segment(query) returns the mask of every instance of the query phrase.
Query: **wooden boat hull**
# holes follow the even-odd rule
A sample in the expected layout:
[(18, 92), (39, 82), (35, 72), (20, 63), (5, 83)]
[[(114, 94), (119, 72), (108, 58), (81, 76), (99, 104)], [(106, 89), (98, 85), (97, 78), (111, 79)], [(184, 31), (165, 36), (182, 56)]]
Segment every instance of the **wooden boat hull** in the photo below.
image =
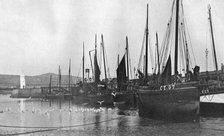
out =
[(102, 94), (98, 95), (89, 95), (88, 97), (90, 101), (92, 104), (107, 105), (112, 105), (113, 103), (113, 98), (111, 94)]
[(149, 117), (149, 118), (165, 120), (175, 122), (198, 122), (199, 120), (200, 97), (199, 92), (197, 87), (185, 87), (183, 88), (179, 88), (167, 90), (159, 90), (139, 89), (139, 91), (137, 95), (138, 97), (138, 101), (139, 115), (145, 117)]
[(116, 93), (116, 95), (112, 95), (113, 97), (113, 103), (117, 105), (121, 104), (130, 105), (135, 105), (136, 103), (136, 98), (134, 93), (132, 92), (124, 92), (120, 93)]
[(111, 94), (112, 90), (109, 89), (104, 87), (97, 87), (97, 88), (90, 84), (85, 84), (82, 86), (73, 87), (72, 95), (76, 97), (75, 98), (73, 97), (73, 99), (78, 99), (77, 97), (80, 97), (81, 100), (85, 100), (86, 101), (90, 104), (107, 105), (112, 105), (113, 103), (113, 98)]
[(200, 115), (206, 117), (223, 117), (224, 115), (224, 103), (220, 103), (206, 102), (200, 102)]
[(126, 103), (124, 97), (125, 96), (124, 93), (117, 93), (115, 94), (116, 93), (112, 94), (113, 102), (114, 106), (115, 105), (125, 104)]
[(113, 104), (113, 100), (111, 95), (109, 94), (105, 94), (107, 95), (87, 95), (73, 96), (73, 101), (76, 103), (82, 104), (83, 103), (88, 103), (88, 105), (111, 105)]
[(47, 94), (49, 95), (45, 95), (44, 98), (47, 99), (64, 99), (64, 95), (60, 95), (52, 94)]

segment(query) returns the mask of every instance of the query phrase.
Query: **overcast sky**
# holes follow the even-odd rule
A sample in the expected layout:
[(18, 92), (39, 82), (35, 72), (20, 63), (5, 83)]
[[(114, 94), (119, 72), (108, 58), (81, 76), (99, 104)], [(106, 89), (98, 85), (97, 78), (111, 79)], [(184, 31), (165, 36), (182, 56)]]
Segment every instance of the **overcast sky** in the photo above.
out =
[[(146, 4), (149, 3), (149, 29), (151, 46), (155, 46), (155, 33), (158, 31), (160, 43), (166, 30), (166, 25), (170, 16), (171, 5), (173, 0), (0, 0), (0, 45), (1, 49), (0, 56), (0, 74), (19, 74), (23, 71), (27, 75), (36, 75), (51, 72), (57, 73), (59, 64), (62, 69), (62, 74), (67, 74), (69, 58), (72, 58), (72, 74), (77, 75), (80, 69), (82, 54), (82, 44), (85, 43), (86, 56), (86, 60), (89, 60), (88, 51), (94, 48), (94, 37), (96, 33), (98, 37), (98, 45), (100, 42), (100, 33), (104, 34), (104, 40), (111, 76), (115, 77), (115, 72), (117, 65), (117, 54), (123, 55), (125, 48), (125, 37), (128, 36), (129, 40), (130, 54), (132, 68), (137, 66), (142, 42), (146, 19)], [(208, 29), (208, 12), (207, 5), (211, 3), (215, 37), (219, 67), (224, 60), (224, 49), (222, 48), (224, 41), (224, 0), (183, 0), (187, 22), (189, 32), (196, 59), (197, 65), (201, 66), (201, 71), (205, 70), (205, 50), (208, 46), (211, 58), (210, 41), (210, 37)], [(86, 61), (86, 67), (90, 67), (89, 61)], [(210, 69), (212, 69), (212, 61), (208, 61), (211, 62)]]

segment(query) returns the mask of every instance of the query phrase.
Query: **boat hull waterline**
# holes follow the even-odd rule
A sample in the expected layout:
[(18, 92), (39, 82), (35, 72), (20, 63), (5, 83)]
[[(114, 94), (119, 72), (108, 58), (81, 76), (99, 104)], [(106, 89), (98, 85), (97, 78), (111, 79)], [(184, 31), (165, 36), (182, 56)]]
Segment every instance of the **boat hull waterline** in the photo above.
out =
[(200, 99), (200, 97), (199, 92), (197, 87), (186, 87), (184, 88), (179, 88), (168, 90), (150, 90), (146, 88), (139, 89), (138, 94), (138, 101), (139, 115), (145, 117), (147, 117), (155, 119), (160, 119), (169, 121), (180, 122), (198, 122), (199, 120)]

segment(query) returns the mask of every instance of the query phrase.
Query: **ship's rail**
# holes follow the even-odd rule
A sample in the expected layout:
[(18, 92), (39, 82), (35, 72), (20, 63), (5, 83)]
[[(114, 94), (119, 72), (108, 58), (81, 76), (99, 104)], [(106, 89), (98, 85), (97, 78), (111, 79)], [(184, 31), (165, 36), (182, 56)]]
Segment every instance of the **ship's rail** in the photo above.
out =
[(198, 85), (198, 87), (200, 92), (200, 96), (209, 95), (220, 94), (224, 94), (224, 86), (221, 84), (222, 85), (218, 84), (202, 84)]

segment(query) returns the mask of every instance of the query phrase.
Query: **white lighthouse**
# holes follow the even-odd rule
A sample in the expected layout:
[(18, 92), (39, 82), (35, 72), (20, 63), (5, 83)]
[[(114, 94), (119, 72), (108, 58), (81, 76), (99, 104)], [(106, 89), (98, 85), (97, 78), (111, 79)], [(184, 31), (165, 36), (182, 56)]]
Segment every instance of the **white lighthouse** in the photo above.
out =
[(25, 87), (25, 76), (26, 75), (22, 74), (20, 76), (20, 89), (26, 88)]

